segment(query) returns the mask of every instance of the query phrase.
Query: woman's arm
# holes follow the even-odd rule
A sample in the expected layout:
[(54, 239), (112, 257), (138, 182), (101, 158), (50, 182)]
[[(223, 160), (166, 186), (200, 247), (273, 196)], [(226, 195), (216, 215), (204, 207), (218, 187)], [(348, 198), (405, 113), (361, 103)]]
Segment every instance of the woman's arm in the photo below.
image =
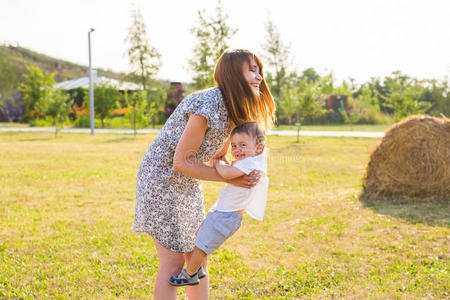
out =
[(225, 181), (225, 179), (219, 175), (215, 168), (207, 166), (202, 162), (195, 158), (196, 155), (203, 141), (204, 136), (207, 129), (207, 120), (203, 116), (197, 115), (190, 115), (188, 122), (181, 137), (175, 150), (173, 162), (173, 167), (175, 171), (179, 172), (191, 177), (203, 180), (216, 181)]
[(227, 165), (218, 164), (217, 163), (215, 167), (217, 171), (223, 178), (228, 179), (232, 179), (245, 175), (245, 173), (241, 170), (235, 167)]
[(202, 143), (207, 127), (207, 121), (203, 116), (195, 115), (190, 115), (188, 122), (180, 139), (176, 148), (173, 161), (173, 167), (175, 171), (179, 172), (191, 177), (203, 180), (216, 181), (223, 181), (238, 186), (246, 188), (251, 188), (257, 184), (260, 177), (256, 174), (251, 174), (232, 179), (227, 180), (220, 176), (214, 167), (207, 166), (202, 162), (195, 158), (196, 155)]

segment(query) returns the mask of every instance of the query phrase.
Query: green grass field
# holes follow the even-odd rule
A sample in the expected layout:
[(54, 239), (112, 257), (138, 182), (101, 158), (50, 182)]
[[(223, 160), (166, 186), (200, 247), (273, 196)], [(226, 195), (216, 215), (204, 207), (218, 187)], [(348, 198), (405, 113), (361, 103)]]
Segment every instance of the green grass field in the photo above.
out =
[(0, 122), (0, 127), (5, 127), (9, 128), (14, 127), (23, 128), (30, 127), (29, 124), (24, 123), (8, 122)]
[[(261, 223), (246, 217), (242, 227), (220, 250), (210, 256), (211, 299), (440, 299), (449, 298), (449, 236), (450, 212), (447, 201), (435, 199), (409, 201), (360, 200), (361, 181), (369, 156), (380, 140), (356, 138), (304, 138), (297, 144), (294, 137), (269, 136), (268, 141), (270, 151), (269, 168), (270, 188), (265, 220)], [(148, 235), (131, 232), (134, 213), (135, 176), (141, 159), (155, 135), (111, 135), (63, 134), (55, 139), (52, 133), (0, 133), (0, 298), (22, 299), (41, 298), (72, 299), (151, 298), (158, 263), (155, 250)], [(214, 202), (223, 183), (204, 182), (204, 190), (207, 208)], [(180, 299), (184, 297), (184, 288), (179, 288)]]
[[(353, 125), (353, 126), (342, 124), (337, 124), (333, 125), (302, 125), (300, 130), (317, 131), (351, 131), (376, 132), (383, 132), (390, 128), (392, 125), (381, 124), (379, 125)], [(117, 119), (107, 120), (105, 128), (122, 128), (126, 127), (121, 123), (119, 118), (115, 118)], [(29, 127), (29, 124), (21, 123), (16, 123), (0, 122), (0, 127)], [(280, 126), (271, 128), (275, 131), (278, 130), (297, 130), (297, 126), (281, 125)], [(160, 129), (164, 126), (162, 125), (156, 125), (155, 128)], [(46, 127), (52, 127), (51, 124), (47, 124)], [(147, 128), (152, 128), (152, 126), (148, 126)]]
[[(375, 132), (384, 132), (392, 126), (392, 125), (385, 124), (369, 125), (357, 124), (352, 126), (344, 124), (336, 124), (332, 125), (302, 125), (299, 130), (312, 131), (352, 131)], [(297, 126), (281, 125), (272, 129), (274, 130), (297, 130)]]

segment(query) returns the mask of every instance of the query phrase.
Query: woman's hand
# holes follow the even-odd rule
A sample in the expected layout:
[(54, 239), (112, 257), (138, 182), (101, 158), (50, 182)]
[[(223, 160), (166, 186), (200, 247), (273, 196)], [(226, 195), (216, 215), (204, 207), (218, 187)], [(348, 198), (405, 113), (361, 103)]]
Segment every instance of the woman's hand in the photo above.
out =
[(254, 171), (250, 173), (250, 174), (235, 178), (234, 179), (226, 180), (226, 182), (237, 186), (249, 189), (255, 186), (259, 181), (261, 176), (261, 172), (259, 171)]

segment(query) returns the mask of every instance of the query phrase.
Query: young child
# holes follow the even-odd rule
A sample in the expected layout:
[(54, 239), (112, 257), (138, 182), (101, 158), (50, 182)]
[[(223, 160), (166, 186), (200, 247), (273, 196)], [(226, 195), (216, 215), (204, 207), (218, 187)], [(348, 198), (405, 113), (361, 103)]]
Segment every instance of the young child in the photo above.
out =
[(264, 155), (265, 137), (264, 131), (256, 122), (245, 122), (234, 128), (231, 134), (231, 153), (236, 160), (231, 165), (226, 165), (223, 161), (215, 163), (215, 167), (218, 173), (226, 179), (232, 179), (250, 173), (255, 170), (261, 172), (261, 178), (257, 185), (250, 189), (243, 188), (228, 184), (220, 191), (219, 197), (208, 213), (205, 219), (198, 229), (195, 247), (188, 264), (179, 274), (170, 278), (169, 283), (174, 286), (195, 285), (199, 284), (199, 279), (207, 276), (201, 266), (207, 256), (217, 249), (232, 235), (236, 232), (241, 225), (244, 212), (256, 219), (262, 221), (267, 198), (268, 180), (267, 175), (267, 163)]

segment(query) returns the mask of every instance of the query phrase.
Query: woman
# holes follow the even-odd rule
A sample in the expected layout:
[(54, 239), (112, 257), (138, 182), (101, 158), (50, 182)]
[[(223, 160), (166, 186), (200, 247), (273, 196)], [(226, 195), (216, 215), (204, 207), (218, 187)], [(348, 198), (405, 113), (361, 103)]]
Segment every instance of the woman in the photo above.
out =
[[(259, 58), (249, 51), (239, 49), (225, 52), (219, 59), (213, 74), (218, 87), (191, 94), (182, 101), (167, 121), (165, 125), (144, 156), (138, 171), (136, 193), (136, 210), (133, 230), (150, 234), (153, 238), (159, 261), (159, 267), (154, 290), (154, 299), (176, 299), (176, 288), (168, 284), (168, 279), (182, 270), (184, 263), (188, 261), (195, 242), (195, 234), (204, 217), (204, 203), (199, 180), (221, 181), (248, 188), (253, 187), (259, 180), (257, 174), (246, 175), (232, 180), (223, 179), (213, 167), (208, 166), (203, 163), (215, 159), (227, 160), (226, 155), (229, 145), (229, 136), (232, 128), (243, 122), (254, 121), (264, 124), (267, 130), (272, 120), (275, 108), (273, 100), (262, 74), (262, 64)], [(189, 299), (208, 299), (208, 279), (204, 278), (199, 285), (185, 288)]]

